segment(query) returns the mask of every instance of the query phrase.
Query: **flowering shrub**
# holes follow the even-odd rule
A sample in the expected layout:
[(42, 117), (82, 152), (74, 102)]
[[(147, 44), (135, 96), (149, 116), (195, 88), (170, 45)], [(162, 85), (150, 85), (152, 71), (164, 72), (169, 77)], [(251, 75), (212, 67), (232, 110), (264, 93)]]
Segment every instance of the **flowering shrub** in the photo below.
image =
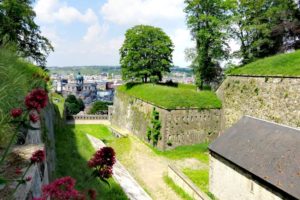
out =
[(39, 116), (38, 115), (34, 113), (30, 113), (29, 116), (30, 121), (34, 123), (37, 123), (35, 122), (39, 121)]
[(100, 178), (103, 181), (108, 184), (108, 182), (109, 181), (105, 180), (111, 177), (113, 173), (112, 168), (116, 161), (115, 157), (115, 153), (112, 147), (103, 147), (94, 154), (92, 158), (88, 161), (88, 165), (90, 168), (94, 168), (93, 176)]
[(43, 195), (41, 199), (45, 200), (48, 198), (50, 198), (56, 200), (76, 200), (85, 199), (83, 194), (82, 194), (74, 188), (76, 181), (72, 178), (68, 176), (69, 177), (64, 177), (56, 180), (51, 183), (48, 185), (43, 186), (42, 191), (43, 191)]
[[(13, 108), (10, 112), (12, 119), (9, 123), (15, 124), (15, 128), (16, 130), (9, 142), (7, 147), (4, 149), (4, 153), (0, 158), (0, 168), (2, 164), (3, 165), (11, 147), (14, 143), (16, 136), (20, 133), (19, 130), (22, 129), (38, 129), (33, 127), (32, 127), (28, 121), (29, 120), (35, 124), (40, 118), (37, 113), (47, 106), (48, 100), (48, 96), (47, 92), (43, 89), (38, 88), (32, 90), (25, 98), (25, 105), (27, 109), (25, 112), (21, 107), (17, 108)], [(44, 150), (39, 150), (33, 153), (30, 159), (30, 163), (27, 168), (24, 172), (18, 168), (14, 171), (18, 175), (23, 175), (18, 179), (12, 180), (8, 180), (4, 178), (0, 175), (0, 185), (2, 186), (6, 184), (7, 182), (12, 181), (16, 182), (17, 184), (13, 193), (17, 190), (19, 186), (28, 182), (32, 180), (31, 176), (25, 177), (30, 167), (34, 164), (44, 163), (45, 158), (45, 154)]]
[(39, 113), (42, 108), (46, 107), (46, 106), (48, 102), (48, 96), (46, 91), (42, 89), (34, 89), (27, 95), (25, 99), (25, 103), (26, 107), (30, 110), (34, 109), (38, 111)]
[(44, 162), (45, 158), (45, 154), (44, 150), (37, 150), (37, 151), (33, 153), (32, 157), (30, 158), (31, 164), (41, 163)]
[(13, 118), (16, 118), (22, 115), (23, 111), (21, 108), (15, 108), (11, 110), (11, 113), (10, 113)]

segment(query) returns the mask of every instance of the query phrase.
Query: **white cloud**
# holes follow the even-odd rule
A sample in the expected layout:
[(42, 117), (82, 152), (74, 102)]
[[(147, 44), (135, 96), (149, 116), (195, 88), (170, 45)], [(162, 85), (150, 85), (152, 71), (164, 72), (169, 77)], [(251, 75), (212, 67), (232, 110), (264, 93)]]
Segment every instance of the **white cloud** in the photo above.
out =
[(182, 28), (183, 29), (178, 29), (173, 32), (173, 34), (170, 34), (172, 40), (175, 47), (174, 49), (173, 56), (173, 63), (176, 65), (183, 67), (187, 67), (188, 64), (187, 63), (185, 59), (185, 49), (188, 48), (195, 47), (195, 42), (191, 40), (191, 36), (189, 30)]
[(101, 12), (106, 20), (113, 22), (120, 25), (130, 25), (135, 24), (150, 23), (154, 22), (158, 20), (176, 20), (180, 19), (184, 20), (183, 4), (183, 0), (124, 0), (109, 0), (101, 7)]
[(67, 3), (62, 3), (57, 0), (38, 0), (34, 8), (35, 11), (37, 15), (37, 19), (41, 22), (46, 23), (53, 23), (57, 21), (60, 21), (66, 23), (70, 23), (78, 21), (85, 23), (90, 24), (94, 23), (98, 21), (98, 19), (96, 15), (92, 9), (88, 9), (83, 13), (82, 13), (78, 10), (75, 8), (70, 6), (69, 7)]
[(101, 41), (108, 31), (109, 28), (108, 25), (101, 25), (97, 23), (98, 24), (94, 24), (88, 27), (86, 34), (83, 36), (83, 40), (84, 42), (93, 43), (99, 41)]

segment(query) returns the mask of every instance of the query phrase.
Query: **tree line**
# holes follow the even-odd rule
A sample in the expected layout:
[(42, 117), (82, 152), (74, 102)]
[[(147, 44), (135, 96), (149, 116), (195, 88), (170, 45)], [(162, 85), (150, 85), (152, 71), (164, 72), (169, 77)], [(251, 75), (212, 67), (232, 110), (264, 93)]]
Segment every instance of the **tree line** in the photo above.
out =
[(32, 7), (32, 0), (0, 0), (0, 48), (5, 48), (15, 52), (20, 56), (27, 59), (34, 61), (35, 63), (43, 68), (46, 66), (46, 59), (50, 52), (54, 50), (49, 40), (41, 34), (40, 27), (35, 23), (34, 18), (37, 16)]
[[(192, 61), (191, 66), (196, 76), (196, 85), (202, 90), (204, 85), (216, 81), (222, 72), (220, 64), (223, 61), (235, 57), (240, 59), (242, 65), (252, 62), (258, 59), (300, 47), (300, 15), (299, 4), (292, 0), (185, 0), (185, 9), (187, 25), (191, 32), (192, 37), (195, 42), (195, 48), (186, 50), (186, 57)], [(120, 61), (122, 69), (122, 75), (124, 80), (132, 81), (136, 80), (156, 82), (161, 81), (163, 73), (169, 72), (172, 65), (172, 54), (174, 46), (171, 40), (160, 28), (143, 25), (138, 25), (128, 30), (125, 35), (125, 40), (120, 52), (121, 57)], [(230, 40), (234, 40), (240, 44), (240, 50), (231, 53), (229, 44)]]
[[(192, 67), (197, 78), (196, 84), (202, 89), (204, 83), (209, 83), (215, 80), (221, 71), (220, 66), (220, 61), (232, 57), (240, 58), (243, 65), (254, 61), (257, 59), (299, 48), (300, 46), (300, 11), (297, 3), (293, 0), (185, 0), (186, 5), (185, 10), (187, 20), (187, 24), (191, 32), (193, 38), (196, 42), (196, 46), (195, 50), (188, 53), (193, 62)], [(237, 52), (230, 53), (229, 43), (230, 39), (234, 39), (240, 43), (240, 48)]]

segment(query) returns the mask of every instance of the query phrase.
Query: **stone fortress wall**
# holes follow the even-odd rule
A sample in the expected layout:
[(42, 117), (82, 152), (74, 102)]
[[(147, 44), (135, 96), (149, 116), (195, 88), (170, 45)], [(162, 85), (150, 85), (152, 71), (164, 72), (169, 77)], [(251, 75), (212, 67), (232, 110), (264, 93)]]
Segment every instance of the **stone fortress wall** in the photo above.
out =
[(154, 106), (159, 113), (162, 126), (161, 131), (162, 138), (158, 143), (158, 148), (163, 150), (173, 148), (177, 146), (195, 144), (214, 139), (218, 134), (238, 121), (242, 116), (247, 115), (294, 127), (300, 127), (300, 78), (264, 77), (228, 76), (221, 85), (217, 91), (217, 95), (222, 101), (222, 109), (209, 109), (199, 110), (195, 109), (177, 110), (167, 110), (130, 96), (123, 93), (117, 92), (114, 101), (114, 105), (110, 110), (110, 119), (112, 126), (121, 127), (134, 134), (140, 138), (146, 140), (147, 127), (150, 125), (151, 114)]
[(228, 128), (240, 119), (243, 115), (248, 115), (270, 121), (294, 127), (300, 127), (300, 78), (265, 77), (258, 77), (228, 76), (216, 92), (222, 103), (222, 111), (221, 130)]
[(113, 127), (121, 127), (134, 134), (147, 142), (147, 128), (151, 123), (151, 117), (154, 106), (159, 113), (159, 117), (162, 125), (161, 132), (162, 139), (158, 142), (157, 147), (162, 150), (170, 149), (182, 145), (188, 145), (200, 143), (216, 138), (220, 130), (220, 121), (221, 111), (218, 109), (209, 109), (200, 110), (196, 109), (174, 110), (167, 110), (130, 96), (120, 92), (117, 92), (114, 101), (114, 106), (110, 109), (111, 115), (110, 120)]

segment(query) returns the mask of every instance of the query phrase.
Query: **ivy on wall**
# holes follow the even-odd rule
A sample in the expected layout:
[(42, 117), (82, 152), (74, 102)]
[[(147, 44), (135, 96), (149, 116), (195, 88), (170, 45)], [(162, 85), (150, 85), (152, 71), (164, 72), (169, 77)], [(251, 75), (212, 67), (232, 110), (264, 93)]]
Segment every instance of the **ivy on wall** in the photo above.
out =
[(161, 121), (159, 119), (159, 113), (154, 107), (153, 109), (151, 119), (150, 126), (148, 126), (147, 131), (147, 138), (150, 143), (152, 141), (153, 146), (156, 146), (158, 142), (161, 138), (161, 131), (160, 133), (161, 125)]

